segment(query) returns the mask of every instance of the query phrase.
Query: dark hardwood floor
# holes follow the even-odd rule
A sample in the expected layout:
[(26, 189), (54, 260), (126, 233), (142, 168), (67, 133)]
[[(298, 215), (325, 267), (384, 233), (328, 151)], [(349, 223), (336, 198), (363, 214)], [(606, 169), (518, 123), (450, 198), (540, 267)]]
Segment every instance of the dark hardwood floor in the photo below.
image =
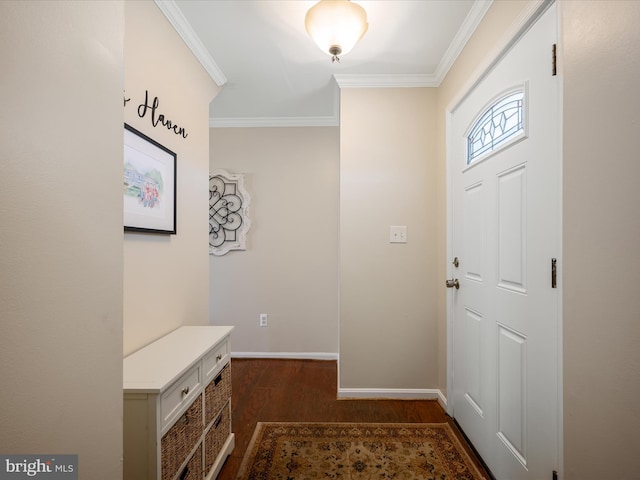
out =
[(435, 400), (337, 400), (337, 365), (335, 361), (262, 359), (233, 359), (231, 364), (232, 380), (232, 428), (235, 434), (235, 449), (228, 458), (218, 478), (222, 480), (235, 480), (244, 455), (257, 423), (270, 421), (291, 422), (349, 422), (410, 423), (450, 423), (483, 475), (490, 478), (465, 441), (453, 421)]

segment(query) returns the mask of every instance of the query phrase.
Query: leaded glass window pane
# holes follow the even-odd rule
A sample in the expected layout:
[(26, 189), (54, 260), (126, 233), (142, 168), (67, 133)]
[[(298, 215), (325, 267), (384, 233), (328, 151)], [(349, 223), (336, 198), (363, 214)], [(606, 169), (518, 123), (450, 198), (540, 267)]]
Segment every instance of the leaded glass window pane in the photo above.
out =
[(522, 132), (524, 128), (523, 119), (523, 108), (524, 92), (520, 91), (501, 98), (484, 112), (472, 128), (467, 138), (467, 161), (468, 165), (483, 155), (496, 149), (510, 139)]

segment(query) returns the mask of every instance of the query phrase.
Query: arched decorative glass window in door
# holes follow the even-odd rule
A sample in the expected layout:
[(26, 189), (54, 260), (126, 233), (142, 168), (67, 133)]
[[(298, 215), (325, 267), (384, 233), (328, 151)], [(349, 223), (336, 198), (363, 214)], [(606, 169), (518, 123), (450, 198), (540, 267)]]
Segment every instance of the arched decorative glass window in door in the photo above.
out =
[(519, 91), (511, 92), (495, 101), (485, 110), (481, 114), (471, 128), (467, 137), (467, 166), (471, 164), (489, 153), (502, 148), (522, 137), (524, 133), (524, 105), (525, 91), (523, 87)]

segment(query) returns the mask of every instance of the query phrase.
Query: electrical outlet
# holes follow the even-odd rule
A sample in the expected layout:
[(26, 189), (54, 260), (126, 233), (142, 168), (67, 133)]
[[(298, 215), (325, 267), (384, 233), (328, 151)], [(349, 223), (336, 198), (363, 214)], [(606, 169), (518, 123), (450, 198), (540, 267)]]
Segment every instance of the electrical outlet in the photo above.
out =
[(268, 325), (268, 314), (260, 314), (259, 319), (259, 326), (262, 327), (267, 327)]

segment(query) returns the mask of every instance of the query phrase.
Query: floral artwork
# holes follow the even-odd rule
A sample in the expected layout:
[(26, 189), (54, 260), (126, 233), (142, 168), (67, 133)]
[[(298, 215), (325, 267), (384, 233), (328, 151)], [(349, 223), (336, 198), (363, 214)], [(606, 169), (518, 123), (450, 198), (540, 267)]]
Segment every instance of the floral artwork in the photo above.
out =
[(161, 196), (163, 192), (163, 176), (161, 171), (153, 166), (148, 169), (143, 165), (140, 165), (130, 158), (125, 164), (124, 185), (124, 194), (129, 197), (133, 197), (142, 208), (147, 209), (160, 208), (161, 204)]
[(175, 233), (175, 196), (176, 158), (175, 154), (131, 127), (125, 125), (123, 201), (124, 201), (124, 227), (126, 231), (133, 231), (151, 233)]

